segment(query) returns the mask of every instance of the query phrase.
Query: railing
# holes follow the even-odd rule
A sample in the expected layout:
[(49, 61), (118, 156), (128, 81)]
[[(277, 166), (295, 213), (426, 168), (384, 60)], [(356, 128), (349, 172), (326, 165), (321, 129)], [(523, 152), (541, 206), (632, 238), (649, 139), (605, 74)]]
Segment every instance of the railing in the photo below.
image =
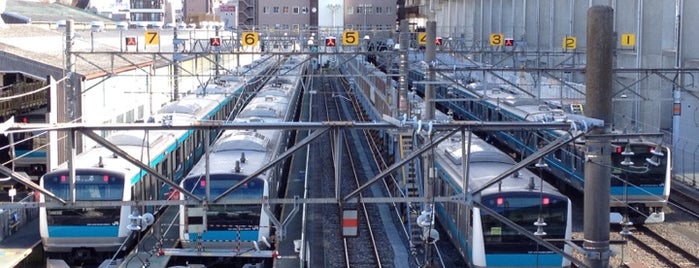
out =
[[(38, 208), (18, 208), (4, 209), (0, 208), (0, 242), (15, 233), (20, 229), (27, 225), (27, 223), (37, 218), (39, 213)], [(33, 194), (30, 194), (17, 202), (34, 202), (35, 198)]]
[(699, 169), (699, 143), (692, 139), (680, 137), (673, 137), (671, 133), (667, 133), (664, 136), (664, 144), (673, 149), (672, 153), (673, 169), (673, 178), (674, 182), (683, 183), (696, 189), (699, 189)]

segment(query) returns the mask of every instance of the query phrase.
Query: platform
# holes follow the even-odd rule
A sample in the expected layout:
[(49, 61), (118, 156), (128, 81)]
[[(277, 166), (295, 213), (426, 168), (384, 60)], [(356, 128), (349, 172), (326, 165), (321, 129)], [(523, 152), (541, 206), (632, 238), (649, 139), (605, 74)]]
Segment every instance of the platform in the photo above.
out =
[(39, 224), (38, 218), (35, 218), (11, 235), (0, 241), (0, 263), (5, 267), (13, 267), (19, 264), (32, 253), (34, 249), (40, 245)]

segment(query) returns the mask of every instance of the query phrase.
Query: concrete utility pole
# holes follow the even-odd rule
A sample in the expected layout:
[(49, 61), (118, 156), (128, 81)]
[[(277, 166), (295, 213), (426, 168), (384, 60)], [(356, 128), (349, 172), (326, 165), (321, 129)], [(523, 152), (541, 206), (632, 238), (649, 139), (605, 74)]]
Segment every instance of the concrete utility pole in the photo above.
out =
[(407, 78), (408, 70), (408, 54), (410, 43), (409, 37), (410, 39), (409, 25), (408, 20), (404, 19), (400, 21), (399, 46), (400, 59), (399, 62), (399, 91), (398, 106), (399, 116), (403, 114), (410, 116), (410, 111), (408, 97), (408, 76)]
[(583, 246), (586, 252), (585, 257), (585, 263), (591, 267), (608, 267), (610, 254), (609, 242), (610, 223), (609, 208), (610, 204), (611, 154), (610, 138), (603, 135), (610, 133), (612, 118), (611, 104), (612, 86), (611, 88), (613, 57), (613, 9), (608, 6), (593, 6), (588, 10), (587, 23), (586, 109), (588, 116), (599, 119), (604, 121), (604, 128), (593, 129), (587, 137), (585, 143), (587, 150), (586, 154), (584, 196), (584, 239)]
[(436, 63), (436, 46), (435, 42), (436, 38), (436, 20), (435, 22), (432, 14), (429, 19), (426, 23), (426, 39), (427, 39), (425, 55), (425, 61), (428, 65), (428, 76), (426, 80), (424, 102), (425, 111), (423, 120), (428, 121), (435, 119), (435, 105), (432, 99), (434, 99), (434, 89), (431, 83), (435, 81), (434, 63)]
[[(170, 101), (174, 101), (178, 99), (179, 89), (180, 70), (179, 61), (181, 54), (177, 54), (184, 49), (184, 43), (179, 43), (178, 36), (178, 28), (177, 26), (173, 28), (173, 44), (176, 53), (173, 53), (173, 94)], [(151, 114), (154, 111), (151, 109)]]
[(73, 39), (75, 34), (74, 29), (74, 20), (66, 20), (65, 29), (65, 67), (64, 71), (67, 78), (65, 84), (65, 95), (66, 101), (65, 110), (67, 117), (68, 121), (70, 122), (76, 119), (75, 102), (76, 98), (74, 81), (73, 79), (75, 68), (73, 60), (72, 49)]

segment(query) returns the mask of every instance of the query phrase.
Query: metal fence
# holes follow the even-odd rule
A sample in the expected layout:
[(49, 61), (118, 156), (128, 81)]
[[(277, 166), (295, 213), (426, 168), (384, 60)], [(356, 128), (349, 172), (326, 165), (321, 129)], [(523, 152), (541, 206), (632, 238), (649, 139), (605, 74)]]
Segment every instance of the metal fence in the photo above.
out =
[[(39, 213), (38, 208), (35, 207), (31, 208), (14, 208), (6, 209), (0, 208), (0, 242), (16, 232), (20, 229), (27, 225), (27, 223), (37, 218)], [(17, 202), (35, 202), (35, 197), (32, 193)]]

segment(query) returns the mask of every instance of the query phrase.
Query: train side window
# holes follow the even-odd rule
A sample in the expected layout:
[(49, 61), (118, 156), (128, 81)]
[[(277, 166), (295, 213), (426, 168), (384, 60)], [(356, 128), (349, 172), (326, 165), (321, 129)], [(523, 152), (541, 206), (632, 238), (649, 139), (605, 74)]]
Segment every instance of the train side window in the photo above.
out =
[(565, 153), (563, 148), (558, 148), (560, 149), (555, 150), (553, 155), (555, 159), (559, 161), (560, 163), (563, 159), (563, 157)]

